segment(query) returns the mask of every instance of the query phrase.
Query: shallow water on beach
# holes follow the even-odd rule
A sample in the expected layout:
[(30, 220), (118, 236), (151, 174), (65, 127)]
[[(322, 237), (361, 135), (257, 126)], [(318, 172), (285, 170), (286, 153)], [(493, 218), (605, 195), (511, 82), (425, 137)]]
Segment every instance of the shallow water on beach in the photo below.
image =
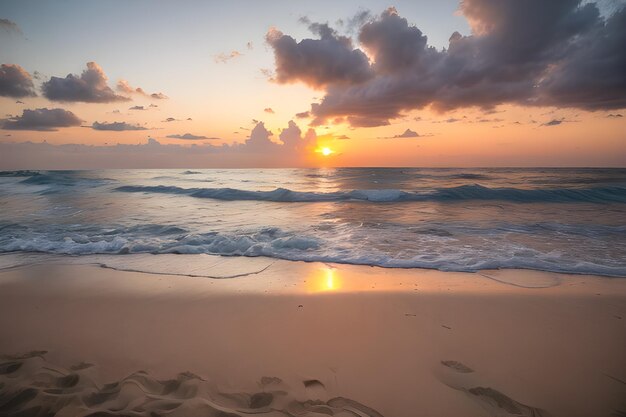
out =
[(502, 268), (524, 268), (560, 272), (626, 276), (626, 169), (451, 169), (347, 168), (341, 169), (136, 170), (0, 172), (0, 252), (31, 251), (73, 255), (147, 253), (201, 253), (223, 255), (264, 256), (282, 259), (460, 271)]

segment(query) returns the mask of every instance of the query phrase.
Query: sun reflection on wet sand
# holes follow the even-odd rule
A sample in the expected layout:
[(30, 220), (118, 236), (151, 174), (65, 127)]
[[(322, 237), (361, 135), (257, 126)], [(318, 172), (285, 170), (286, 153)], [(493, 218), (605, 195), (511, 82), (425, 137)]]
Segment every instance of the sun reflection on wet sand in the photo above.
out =
[(339, 274), (339, 270), (335, 268), (327, 266), (313, 270), (307, 280), (307, 288), (309, 292), (317, 293), (318, 292), (326, 292), (337, 291), (341, 289), (342, 283)]
[[(458, 286), (467, 280), (475, 280), (477, 275), (465, 273), (445, 273), (447, 277), (456, 276), (458, 281), (454, 285), (449, 282), (442, 286), (441, 281), (442, 272), (434, 270), (417, 270), (370, 268), (363, 268), (359, 266), (343, 265), (332, 266), (327, 264), (317, 264), (306, 264), (306, 277), (303, 281), (305, 290), (308, 294), (337, 293), (375, 292), (385, 291), (402, 292), (415, 294), (429, 292), (448, 292), (452, 289), (458, 289)], [(295, 275), (295, 273), (287, 273), (286, 276)]]
[(337, 293), (373, 291), (395, 291), (407, 289), (402, 285), (405, 278), (395, 271), (377, 270), (372, 270), (347, 266), (343, 265), (335, 267), (324, 264), (310, 269), (305, 280), (305, 286), (308, 293)]

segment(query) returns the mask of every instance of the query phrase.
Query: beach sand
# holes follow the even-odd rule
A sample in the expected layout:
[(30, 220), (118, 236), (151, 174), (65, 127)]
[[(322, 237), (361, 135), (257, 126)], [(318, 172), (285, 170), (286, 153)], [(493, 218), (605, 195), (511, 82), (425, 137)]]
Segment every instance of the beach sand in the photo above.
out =
[(0, 415), (46, 416), (45, 410), (60, 410), (58, 416), (114, 415), (211, 416), (277, 415), (414, 417), (419, 416), (624, 416), (626, 412), (626, 279), (513, 270), (464, 273), (280, 261), (264, 258), (223, 258), (204, 255), (142, 255), (81, 258), (9, 255), (0, 259), (0, 355)]

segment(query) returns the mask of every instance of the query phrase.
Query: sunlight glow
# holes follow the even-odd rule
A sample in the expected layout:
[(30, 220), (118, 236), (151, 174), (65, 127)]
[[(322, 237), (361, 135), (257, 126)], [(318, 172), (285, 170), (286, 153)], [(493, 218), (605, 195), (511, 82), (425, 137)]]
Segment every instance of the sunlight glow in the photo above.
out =
[(323, 147), (315, 150), (315, 152), (320, 153), (324, 156), (328, 156), (334, 153), (335, 152), (331, 149), (327, 147)]
[(335, 289), (334, 277), (334, 273), (333, 269), (328, 268), (326, 272), (326, 288), (329, 290), (331, 290)]
[(325, 267), (315, 271), (307, 280), (307, 286), (309, 291), (314, 293), (321, 292), (331, 292), (338, 291), (342, 287), (340, 278), (336, 269), (331, 267)]

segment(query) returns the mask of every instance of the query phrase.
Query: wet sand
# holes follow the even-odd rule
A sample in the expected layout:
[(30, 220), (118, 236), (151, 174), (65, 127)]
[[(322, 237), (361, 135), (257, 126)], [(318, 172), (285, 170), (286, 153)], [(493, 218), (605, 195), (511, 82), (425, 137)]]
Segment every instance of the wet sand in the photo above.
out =
[(427, 270), (409, 270), (280, 261), (264, 258), (223, 258), (200, 255), (159, 255), (65, 258), (34, 256), (0, 256), (0, 364), (0, 415), (7, 415), (36, 407), (61, 407), (60, 415), (168, 415), (172, 416), (205, 415), (388, 416), (621, 416), (626, 412), (626, 279), (565, 275), (519, 270), (456, 273)]

